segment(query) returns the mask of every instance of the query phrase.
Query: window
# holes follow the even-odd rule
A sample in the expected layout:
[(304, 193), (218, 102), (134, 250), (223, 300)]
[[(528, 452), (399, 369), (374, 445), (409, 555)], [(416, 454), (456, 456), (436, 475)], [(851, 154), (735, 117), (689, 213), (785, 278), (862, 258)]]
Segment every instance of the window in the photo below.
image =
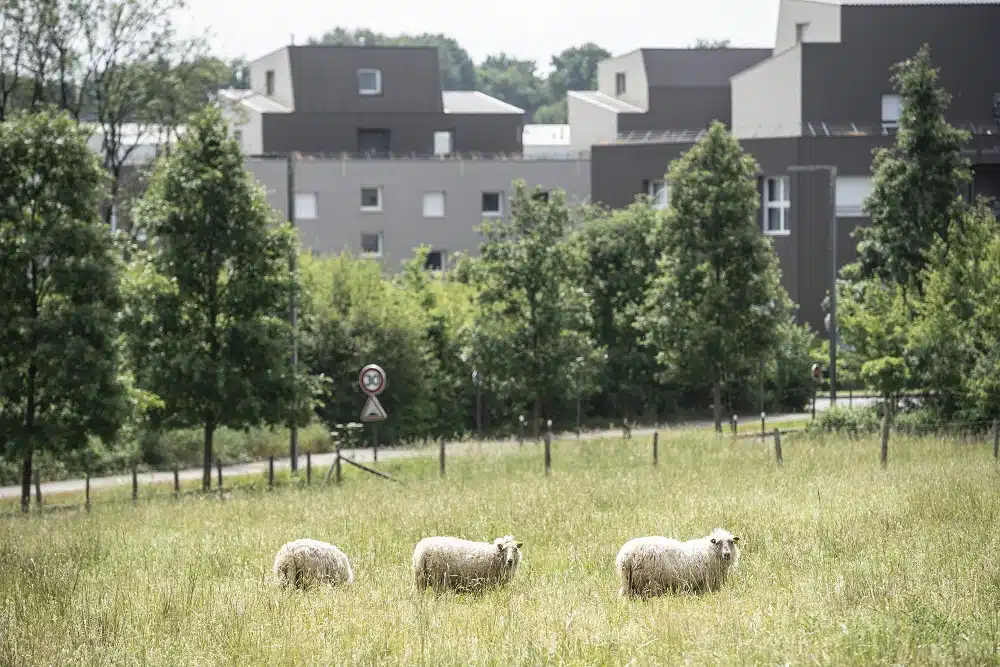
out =
[(433, 271), (441, 271), (444, 265), (443, 262), (444, 252), (440, 250), (435, 250), (428, 253), (425, 263), (425, 269)]
[(237, 129), (233, 131), (233, 136), (236, 142), (242, 150), (243, 146), (243, 137), (242, 130)]
[(502, 215), (502, 206), (503, 198), (501, 192), (484, 192), (482, 195), (482, 202), (481, 211), (484, 216), (493, 217), (498, 217)]
[(275, 74), (274, 70), (267, 70), (265, 74), (265, 96), (271, 96), (274, 94), (275, 84)]
[(360, 95), (380, 95), (382, 92), (382, 74), (380, 69), (359, 69), (357, 74), (358, 76), (358, 90)]
[(796, 39), (796, 43), (799, 44), (803, 43), (805, 31), (808, 23), (795, 23)]
[(789, 235), (789, 216), (790, 212), (789, 183), (788, 177), (773, 177), (766, 179), (765, 188), (765, 210), (764, 229), (765, 233), (775, 235)]
[(899, 95), (893, 94), (882, 95), (881, 110), (882, 123), (883, 129), (894, 129), (898, 127), (899, 120), (901, 116), (901, 103)]
[(866, 215), (863, 210), (864, 201), (871, 193), (873, 189), (872, 177), (867, 176), (859, 177), (838, 177), (836, 187), (836, 216), (841, 217), (862, 217)]
[(426, 218), (440, 218), (445, 217), (445, 192), (428, 192), (423, 194), (423, 216)]
[(452, 153), (452, 131), (438, 131), (434, 133), (434, 156), (445, 156)]
[(316, 193), (312, 192), (296, 192), (294, 198), (294, 216), (296, 220), (316, 220), (318, 217), (318, 197)]
[(626, 91), (626, 74), (623, 72), (618, 72), (615, 76), (615, 92), (616, 96), (624, 94)]
[(367, 212), (381, 212), (383, 207), (382, 194), (382, 190), (381, 186), (369, 186), (361, 188), (361, 210)]
[(539, 190), (530, 196), (535, 201), (547, 203), (549, 202), (550, 194), (548, 191), (543, 190)]
[(648, 181), (647, 195), (653, 200), (652, 203), (654, 209), (663, 210), (669, 206), (669, 185), (662, 180)]
[(363, 256), (370, 257), (381, 257), (383, 250), (383, 232), (371, 233), (362, 232), (361, 237), (361, 252)]

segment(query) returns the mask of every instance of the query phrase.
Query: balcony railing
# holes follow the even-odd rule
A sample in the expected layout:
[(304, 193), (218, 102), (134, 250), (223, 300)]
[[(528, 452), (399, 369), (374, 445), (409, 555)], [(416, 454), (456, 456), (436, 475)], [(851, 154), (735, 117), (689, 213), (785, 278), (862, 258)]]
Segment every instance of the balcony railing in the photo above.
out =
[[(833, 122), (813, 121), (799, 124), (780, 124), (736, 127), (732, 131), (741, 138), (818, 137), (889, 136), (896, 134), (897, 126), (889, 123), (868, 125), (851, 122)], [(619, 132), (615, 140), (602, 143), (609, 144), (678, 143), (695, 143), (705, 135), (707, 128), (678, 130), (640, 130)], [(955, 127), (968, 131), (972, 136), (1000, 136), (1000, 124), (975, 123), (970, 121), (952, 122)]]
[[(300, 160), (387, 161), (403, 162), (410, 161), (418, 161), (427, 162), (432, 161), (447, 162), (470, 161), (502, 161), (525, 162), (584, 161), (590, 158), (590, 151), (567, 151), (561, 154), (550, 152), (539, 155), (525, 155), (521, 153), (502, 153), (472, 152), (450, 153), (446, 155), (438, 155), (417, 152), (403, 153), (380, 152), (376, 153), (336, 152), (308, 152), (294, 151), (293, 154)], [(252, 154), (246, 156), (251, 159), (285, 159), (289, 154), (273, 152)]]

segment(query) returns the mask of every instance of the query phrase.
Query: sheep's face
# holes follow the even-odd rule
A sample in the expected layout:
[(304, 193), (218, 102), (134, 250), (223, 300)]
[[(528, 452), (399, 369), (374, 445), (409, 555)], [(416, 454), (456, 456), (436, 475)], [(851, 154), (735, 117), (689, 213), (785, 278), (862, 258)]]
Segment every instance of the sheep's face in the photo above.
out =
[(739, 555), (739, 549), (737, 545), (740, 538), (722, 529), (715, 529), (710, 536), (710, 541), (722, 561), (735, 561)]
[(510, 568), (516, 567), (520, 564), (521, 558), (521, 553), (520, 549), (524, 543), (516, 542), (512, 536), (504, 536), (506, 537), (496, 539), (494, 543), (497, 549), (498, 555), (505, 567)]

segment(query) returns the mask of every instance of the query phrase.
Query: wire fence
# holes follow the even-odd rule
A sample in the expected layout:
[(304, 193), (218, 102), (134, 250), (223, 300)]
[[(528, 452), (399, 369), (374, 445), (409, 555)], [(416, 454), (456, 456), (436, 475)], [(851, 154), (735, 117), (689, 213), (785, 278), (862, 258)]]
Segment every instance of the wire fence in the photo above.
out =
[[(23, 517), (55, 512), (80, 511), (89, 512), (93, 506), (92, 481), (107, 489), (130, 488), (131, 493), (101, 493), (100, 505), (133, 504), (157, 500), (180, 500), (187, 497), (215, 497), (222, 501), (237, 493), (251, 494), (269, 492), (278, 487), (338, 486), (343, 483), (345, 466), (350, 466), (389, 482), (401, 484), (406, 482), (358, 460), (358, 453), (371, 452), (373, 464), (378, 462), (378, 447), (344, 450), (337, 446), (331, 454), (304, 453), (305, 471), (294, 472), (272, 455), (266, 461), (227, 468), (221, 459), (215, 460), (208, 489), (202, 488), (204, 469), (174, 467), (168, 471), (140, 472), (136, 465), (128, 476), (74, 480), (84, 488), (54, 492), (56, 496), (84, 493), (82, 502), (62, 503), (43, 502), (41, 475), (35, 474), (33, 481), (34, 502), (0, 514), (4, 518)], [(970, 443), (991, 442), (993, 459), (1000, 462), (1000, 419), (938, 421), (886, 427), (886, 421), (881, 424), (882, 466), (887, 465), (887, 447), (891, 435), (922, 438), (942, 436)], [(784, 464), (783, 438), (792, 435), (805, 438), (822, 438), (832, 433), (842, 437), (874, 437), (879, 435), (870, 425), (860, 428), (825, 427), (814, 419), (802, 427), (777, 425), (769, 428), (765, 418), (758, 424), (741, 426), (735, 415), (719, 438), (730, 441), (759, 441), (773, 446), (774, 463), (779, 468)], [(523, 429), (517, 437), (494, 441), (500, 452), (520, 450), (527, 441), (535, 441), (542, 445), (542, 465), (547, 476), (553, 469), (552, 444), (554, 440), (618, 438), (628, 442), (636, 436), (627, 420), (619, 433), (600, 432), (555, 434), (549, 429), (537, 437), (524, 435)], [(650, 462), (654, 467), (659, 465), (660, 434), (671, 432), (670, 426), (658, 426), (641, 434), (651, 436)], [(429, 448), (413, 449), (391, 449), (390, 459), (432, 458), (435, 452)], [(438, 473), (442, 479), (446, 476), (450, 445), (443, 437), (437, 444)], [(449, 455), (468, 456), (482, 453), (482, 441), (451, 443), (462, 447)]]

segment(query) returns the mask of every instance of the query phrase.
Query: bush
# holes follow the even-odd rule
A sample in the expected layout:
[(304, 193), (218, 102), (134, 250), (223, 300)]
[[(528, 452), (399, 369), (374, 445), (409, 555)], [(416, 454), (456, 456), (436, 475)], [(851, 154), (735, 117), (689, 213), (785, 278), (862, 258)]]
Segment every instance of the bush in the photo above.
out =
[(833, 406), (828, 409), (817, 414), (816, 419), (809, 422), (806, 430), (813, 433), (824, 432), (832, 432), (851, 437), (858, 437), (878, 432), (881, 426), (879, 412), (874, 406), (869, 406), (854, 408), (845, 408), (838, 406)]

